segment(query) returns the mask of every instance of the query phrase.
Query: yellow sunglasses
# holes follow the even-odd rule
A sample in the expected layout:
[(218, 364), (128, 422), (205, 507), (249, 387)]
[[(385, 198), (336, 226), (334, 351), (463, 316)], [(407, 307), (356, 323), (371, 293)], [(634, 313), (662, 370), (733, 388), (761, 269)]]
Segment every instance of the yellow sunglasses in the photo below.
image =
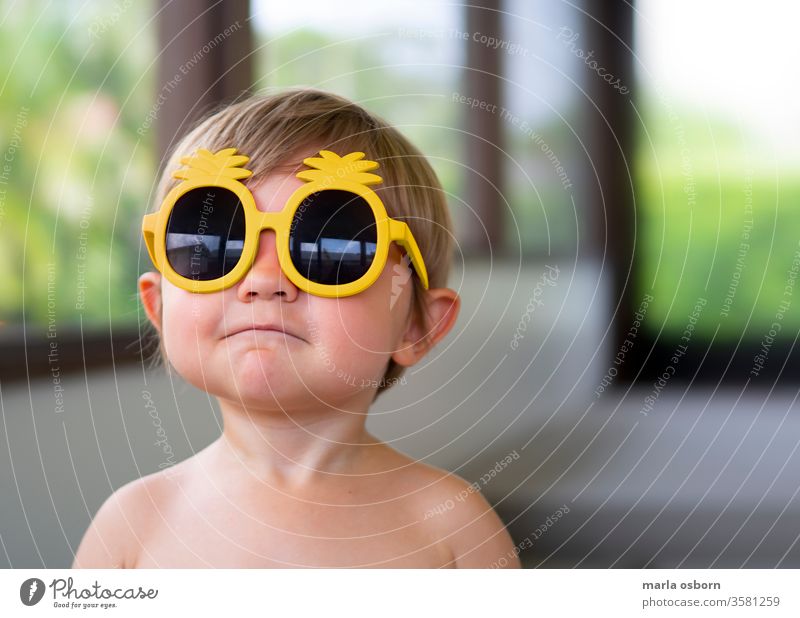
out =
[(397, 242), (406, 252), (425, 289), (428, 285), (427, 272), (418, 246), (407, 224), (389, 217), (379, 196), (368, 186), (382, 182), (381, 176), (367, 172), (378, 167), (378, 163), (363, 159), (365, 153), (353, 152), (342, 157), (328, 150), (320, 150), (321, 157), (304, 158), (304, 163), (311, 168), (297, 173), (297, 177), (308, 182), (293, 192), (280, 212), (258, 211), (252, 192), (240, 181), (253, 173), (242, 167), (250, 159), (230, 147), (214, 153), (201, 148), (193, 156), (180, 159), (186, 167), (173, 172), (172, 176), (182, 180), (164, 199), (158, 212), (144, 216), (142, 229), (149, 255), (155, 266), (171, 283), (190, 292), (209, 293), (225, 289), (241, 280), (251, 267), (257, 253), (260, 232), (267, 228), (275, 230), (278, 256), (282, 271), (296, 287), (310, 294), (325, 297), (342, 297), (359, 293), (374, 283), (385, 266), (391, 241)]

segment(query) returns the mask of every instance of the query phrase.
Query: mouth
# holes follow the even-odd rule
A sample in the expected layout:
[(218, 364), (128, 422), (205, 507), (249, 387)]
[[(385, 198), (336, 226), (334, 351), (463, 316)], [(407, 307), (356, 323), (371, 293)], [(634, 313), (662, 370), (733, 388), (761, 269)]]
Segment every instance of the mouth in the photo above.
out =
[(275, 325), (266, 325), (262, 326), (254, 325), (234, 330), (225, 337), (230, 338), (239, 335), (249, 334), (249, 336), (262, 337), (274, 337), (288, 339), (295, 339), (304, 341), (302, 338)]

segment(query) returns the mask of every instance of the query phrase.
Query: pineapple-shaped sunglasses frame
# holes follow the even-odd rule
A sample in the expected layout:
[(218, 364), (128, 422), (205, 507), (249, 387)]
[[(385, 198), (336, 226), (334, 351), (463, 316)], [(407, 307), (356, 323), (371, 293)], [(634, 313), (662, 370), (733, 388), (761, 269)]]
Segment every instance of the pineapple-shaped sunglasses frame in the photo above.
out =
[[(382, 182), (381, 176), (367, 172), (378, 167), (378, 162), (363, 159), (365, 153), (353, 152), (342, 157), (328, 150), (320, 150), (321, 157), (304, 158), (304, 163), (313, 169), (301, 171), (295, 175), (306, 182), (291, 195), (280, 212), (263, 212), (258, 210), (251, 192), (241, 181), (253, 173), (242, 167), (250, 158), (236, 152), (236, 148), (226, 148), (214, 153), (200, 147), (193, 156), (181, 158), (181, 163), (188, 167), (173, 172), (172, 176), (183, 180), (169, 192), (158, 211), (144, 216), (142, 229), (148, 252), (156, 268), (174, 285), (192, 292), (209, 293), (223, 290), (239, 281), (249, 270), (256, 256), (260, 231), (269, 228), (275, 230), (278, 255), (283, 272), (296, 287), (310, 294), (326, 297), (340, 297), (356, 294), (368, 288), (380, 275), (385, 265), (391, 242), (397, 242), (406, 252), (424, 287), (428, 288), (427, 272), (418, 246), (406, 223), (389, 217), (381, 200), (369, 186)], [(360, 196), (371, 208), (375, 216), (377, 239), (375, 258), (364, 276), (355, 281), (337, 285), (322, 284), (308, 280), (297, 270), (291, 258), (289, 246), (289, 233), (294, 214), (307, 196), (323, 190), (344, 190)], [(194, 189), (216, 187), (235, 193), (242, 205), (245, 218), (245, 238), (241, 258), (233, 269), (217, 280), (200, 280), (183, 277), (172, 268), (166, 254), (166, 229), (172, 209), (182, 195)]]

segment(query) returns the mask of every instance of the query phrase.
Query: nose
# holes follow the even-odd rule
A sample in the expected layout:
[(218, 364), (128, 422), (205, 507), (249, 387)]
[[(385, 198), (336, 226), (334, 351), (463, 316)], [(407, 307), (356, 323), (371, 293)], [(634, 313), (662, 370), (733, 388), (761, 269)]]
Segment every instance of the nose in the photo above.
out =
[(286, 277), (280, 266), (276, 244), (276, 233), (272, 230), (264, 230), (260, 233), (256, 256), (249, 271), (238, 284), (237, 294), (240, 300), (246, 302), (258, 297), (265, 299), (276, 297), (286, 301), (292, 301), (296, 299), (299, 291), (295, 285)]

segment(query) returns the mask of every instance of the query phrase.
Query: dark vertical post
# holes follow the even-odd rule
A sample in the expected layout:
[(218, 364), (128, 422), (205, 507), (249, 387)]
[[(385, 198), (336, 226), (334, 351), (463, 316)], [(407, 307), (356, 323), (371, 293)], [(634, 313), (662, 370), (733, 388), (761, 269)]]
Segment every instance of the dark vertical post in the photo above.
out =
[[(635, 310), (634, 251), (635, 211), (633, 178), (634, 128), (635, 124), (633, 102), (634, 77), (633, 32), (633, 8), (629, 2), (609, 2), (586, 3), (584, 25), (588, 49), (594, 50), (597, 61), (627, 89), (626, 94), (597, 75), (589, 73), (587, 83), (591, 100), (597, 106), (587, 105), (585, 119), (588, 148), (596, 174), (584, 189), (588, 201), (587, 226), (593, 236), (585, 246), (589, 253), (609, 266), (609, 279), (603, 283), (611, 289), (612, 339), (616, 350), (625, 338)], [(634, 363), (625, 362), (619, 368), (621, 378), (635, 375)]]
[(221, 102), (232, 100), (248, 91), (252, 84), (252, 37), (249, 15), (249, 2), (222, 2), (218, 0), (159, 0), (157, 23), (159, 48), (158, 65), (158, 92), (154, 95), (163, 99), (157, 118), (159, 158), (162, 162), (171, 145), (189, 129), (193, 121)]
[[(503, 147), (500, 115), (483, 109), (467, 107), (463, 111), (464, 125), (466, 133), (464, 159), (467, 166), (466, 194), (469, 206), (473, 208), (485, 228), (475, 224), (468, 232), (466, 242), (470, 250), (480, 253), (497, 253), (503, 250), (504, 206), (502, 198), (502, 157)], [(465, 41), (467, 48), (464, 88), (466, 96), (500, 107), (502, 96), (502, 53), (472, 39), (474, 33), (490, 36), (502, 41), (502, 0), (475, 0), (465, 5), (466, 17), (466, 34)]]

